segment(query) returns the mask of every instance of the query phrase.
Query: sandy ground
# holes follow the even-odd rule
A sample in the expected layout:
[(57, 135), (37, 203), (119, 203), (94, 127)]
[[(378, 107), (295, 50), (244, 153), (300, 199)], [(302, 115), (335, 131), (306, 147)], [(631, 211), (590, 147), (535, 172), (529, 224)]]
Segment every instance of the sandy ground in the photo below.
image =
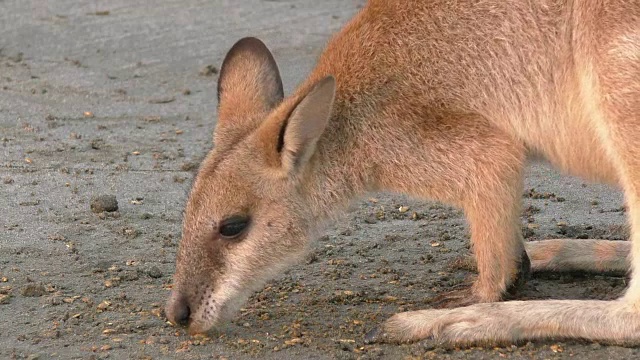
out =
[[(215, 123), (215, 75), (202, 70), (208, 65), (219, 66), (226, 50), (241, 36), (257, 35), (269, 45), (281, 67), (287, 93), (303, 79), (330, 34), (338, 29), (361, 5), (363, 0), (231, 1), (166, 0), (150, 2), (139, 0), (70, 1), (0, 0), (0, 358), (133, 358), (295, 359), (444, 358), (531, 358), (626, 359), (640, 356), (639, 350), (580, 342), (535, 342), (504, 348), (445, 350), (422, 343), (407, 345), (363, 345), (363, 333), (397, 311), (426, 308), (431, 297), (464, 281), (469, 270), (451, 265), (453, 260), (468, 252), (468, 231), (461, 212), (445, 206), (388, 194), (373, 194), (357, 203), (318, 242), (305, 263), (295, 267), (254, 296), (234, 321), (208, 338), (191, 338), (166, 323), (161, 313), (173, 272), (184, 202), (199, 161), (211, 147), (211, 133)], [(539, 199), (524, 196), (523, 228), (528, 239), (596, 236), (622, 240), (626, 235), (620, 192), (562, 176), (542, 164), (531, 164), (526, 186), (546, 195)], [(623, 291), (626, 278), (603, 276), (549, 275), (534, 277), (515, 297), (520, 299), (565, 298), (612, 299)], [(90, 211), (90, 198), (103, 194), (115, 195), (120, 206), (116, 213), (97, 214)]]

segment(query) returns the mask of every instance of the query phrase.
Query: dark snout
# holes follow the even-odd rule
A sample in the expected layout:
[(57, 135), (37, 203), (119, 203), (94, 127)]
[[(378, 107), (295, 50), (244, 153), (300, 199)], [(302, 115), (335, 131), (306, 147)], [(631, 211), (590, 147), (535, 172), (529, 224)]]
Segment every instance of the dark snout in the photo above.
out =
[(184, 327), (188, 326), (189, 324), (191, 314), (191, 310), (190, 306), (186, 297), (177, 292), (174, 291), (166, 305), (165, 312), (167, 319), (172, 323)]

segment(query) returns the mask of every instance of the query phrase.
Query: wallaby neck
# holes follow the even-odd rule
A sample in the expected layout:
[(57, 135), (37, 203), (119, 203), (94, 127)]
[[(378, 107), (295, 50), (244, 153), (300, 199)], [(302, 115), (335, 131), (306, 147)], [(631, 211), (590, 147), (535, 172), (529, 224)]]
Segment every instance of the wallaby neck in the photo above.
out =
[[(335, 99), (332, 114), (325, 131), (319, 140), (314, 154), (310, 161), (304, 176), (304, 192), (310, 203), (310, 209), (318, 221), (329, 218), (343, 209), (353, 200), (369, 192), (379, 190), (379, 175), (378, 171), (379, 161), (384, 155), (376, 150), (386, 141), (378, 134), (385, 131), (379, 127), (383, 124), (378, 120), (381, 104), (375, 98), (366, 96), (368, 86), (358, 87), (358, 93), (352, 87), (344, 84), (345, 79), (341, 76), (337, 78)], [(301, 91), (323, 77), (330, 74), (335, 76), (331, 66), (321, 62), (305, 83), (300, 87)]]

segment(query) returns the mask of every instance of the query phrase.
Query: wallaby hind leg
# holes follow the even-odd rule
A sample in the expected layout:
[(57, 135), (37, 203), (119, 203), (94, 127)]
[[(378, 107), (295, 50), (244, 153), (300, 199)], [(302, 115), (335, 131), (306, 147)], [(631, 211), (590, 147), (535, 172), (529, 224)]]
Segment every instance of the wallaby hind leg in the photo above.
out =
[[(574, 300), (512, 301), (476, 304), (452, 309), (421, 310), (396, 314), (379, 327), (372, 330), (365, 337), (365, 342), (400, 342), (430, 339), (437, 344), (460, 346), (483, 344), (507, 344), (536, 339), (565, 338), (583, 339), (621, 345), (640, 345), (640, 231), (640, 146), (635, 143), (640, 137), (640, 117), (633, 123), (626, 123), (631, 130), (622, 137), (620, 131), (614, 138), (617, 144), (625, 144), (629, 146), (616, 145), (613, 149), (618, 159), (629, 209), (631, 228), (631, 242), (618, 241), (557, 239), (530, 243), (531, 256), (534, 269), (554, 268), (554, 263), (565, 270), (571, 267), (593, 269), (600, 258), (603, 268), (623, 269), (625, 265), (613, 258), (626, 253), (631, 247), (631, 280), (625, 296), (615, 301)], [(561, 254), (564, 250), (569, 261), (563, 262)]]
[(629, 256), (631, 249), (631, 242), (625, 241), (590, 239), (550, 239), (546, 240), (525, 242), (525, 248), (531, 262), (531, 272), (538, 272), (550, 271), (555, 272), (576, 272), (603, 273), (615, 275), (626, 275), (630, 269)]
[[(536, 241), (526, 241), (524, 244), (530, 265), (530, 273), (543, 272), (577, 272), (619, 275), (627, 275), (630, 269), (629, 257), (631, 250), (631, 242), (618, 240), (588, 239), (575, 239), (564, 238), (560, 239), (548, 239)], [(452, 265), (465, 268), (476, 267), (476, 262), (474, 256), (466, 255), (455, 260)]]
[[(625, 193), (631, 229), (631, 278), (629, 286), (624, 298), (628, 305), (633, 306), (634, 310), (640, 313), (640, 33), (636, 28), (632, 32), (620, 37), (612, 45), (607, 61), (603, 61), (602, 68), (613, 68), (620, 71), (607, 72), (601, 79), (601, 86), (609, 95), (603, 101), (605, 112), (603, 121), (597, 123), (600, 135), (607, 143), (607, 148), (619, 169), (619, 175)], [(636, 19), (640, 18), (640, 10), (635, 12)]]
[[(479, 344), (508, 344), (520, 341), (561, 337), (629, 345), (640, 345), (640, 79), (640, 34), (636, 28), (618, 34), (618, 38), (608, 39), (602, 46), (601, 53), (609, 56), (598, 59), (597, 68), (603, 73), (597, 74), (587, 66), (580, 66), (584, 102), (597, 130), (599, 139), (616, 169), (625, 194), (631, 231), (631, 280), (624, 296), (614, 301), (570, 300), (513, 301), (478, 304), (460, 308), (440, 310), (423, 310), (396, 314), (381, 326), (367, 334), (366, 341), (378, 341), (382, 340), (405, 341), (432, 338), (437, 342), (455, 345)], [(617, 11), (625, 16), (640, 17), (640, 9), (632, 2), (627, 2), (627, 8), (611, 6), (610, 12)], [(549, 249), (549, 242), (540, 247)], [(550, 260), (555, 256), (541, 256)], [(597, 84), (593, 79), (599, 75)], [(613, 249), (620, 249), (617, 243)], [(603, 16), (609, 14), (603, 10)]]

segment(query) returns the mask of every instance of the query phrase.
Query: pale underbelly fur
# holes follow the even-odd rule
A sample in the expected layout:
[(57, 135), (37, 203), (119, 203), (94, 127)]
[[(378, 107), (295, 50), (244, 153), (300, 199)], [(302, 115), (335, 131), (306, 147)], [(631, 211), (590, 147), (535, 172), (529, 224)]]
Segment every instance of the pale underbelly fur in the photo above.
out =
[(617, 171), (610, 157), (605, 150), (604, 144), (596, 130), (595, 121), (600, 121), (589, 116), (586, 110), (582, 109), (573, 113), (572, 118), (566, 117), (560, 117), (555, 120), (538, 120), (534, 126), (530, 126), (525, 129), (518, 129), (516, 124), (516, 130), (529, 149), (531, 157), (543, 157), (564, 173), (576, 176), (589, 181), (619, 185)]

